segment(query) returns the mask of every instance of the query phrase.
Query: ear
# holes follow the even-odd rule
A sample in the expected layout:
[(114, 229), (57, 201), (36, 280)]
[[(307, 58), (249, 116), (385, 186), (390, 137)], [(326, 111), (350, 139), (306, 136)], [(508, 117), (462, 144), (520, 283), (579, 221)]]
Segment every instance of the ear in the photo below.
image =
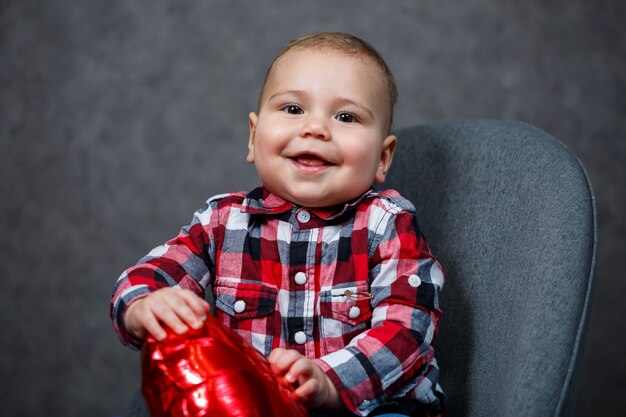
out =
[(253, 112), (249, 112), (249, 137), (248, 150), (248, 154), (246, 159), (248, 163), (255, 163), (254, 156), (254, 147), (255, 131), (258, 119), (258, 115)]
[(377, 171), (376, 173), (375, 180), (378, 183), (383, 183), (386, 177), (388, 171), (391, 165), (397, 142), (397, 138), (393, 135), (389, 135), (384, 139)]

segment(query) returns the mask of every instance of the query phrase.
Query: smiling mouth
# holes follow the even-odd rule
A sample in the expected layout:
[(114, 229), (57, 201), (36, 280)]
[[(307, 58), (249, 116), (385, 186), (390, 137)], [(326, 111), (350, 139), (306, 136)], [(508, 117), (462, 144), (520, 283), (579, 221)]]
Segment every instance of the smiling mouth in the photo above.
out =
[(292, 161), (301, 166), (309, 168), (321, 168), (330, 166), (335, 165), (330, 162), (322, 158), (315, 155), (309, 154), (302, 154), (290, 158)]

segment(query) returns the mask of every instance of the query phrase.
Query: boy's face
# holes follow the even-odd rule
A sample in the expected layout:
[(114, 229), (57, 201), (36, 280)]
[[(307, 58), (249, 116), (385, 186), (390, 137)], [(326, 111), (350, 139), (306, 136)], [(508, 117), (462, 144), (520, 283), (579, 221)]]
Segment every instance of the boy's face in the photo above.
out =
[(264, 90), (258, 115), (252, 112), (249, 118), (250, 130), (248, 162), (254, 163), (263, 183), (271, 192), (295, 204), (307, 207), (325, 207), (345, 202), (357, 197), (368, 189), (375, 182), (383, 182), (390, 165), (396, 145), (396, 137), (386, 133), (387, 111), (384, 80), (377, 67), (368, 60), (335, 52), (306, 50), (286, 52), (275, 64)]

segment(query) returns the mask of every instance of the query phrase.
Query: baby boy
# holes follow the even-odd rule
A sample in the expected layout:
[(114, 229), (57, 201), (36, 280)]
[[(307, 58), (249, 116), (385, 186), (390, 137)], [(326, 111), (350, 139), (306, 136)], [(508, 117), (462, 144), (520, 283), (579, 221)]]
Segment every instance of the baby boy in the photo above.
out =
[(431, 254), (417, 224), (413, 205), (393, 190), (376, 192), (371, 185), (385, 181), (398, 141), (390, 132), (397, 91), (392, 73), (376, 50), (358, 37), (339, 33), (318, 33), (290, 42), (269, 67), (259, 99), (258, 111), (249, 115), (248, 162), (255, 164), (262, 186), (249, 192), (223, 194), (210, 198), (175, 238), (158, 247), (121, 275), (115, 286), (110, 312), (115, 328), (123, 343), (139, 348), (148, 335), (162, 341), (167, 327), (180, 334), (201, 326), (211, 308), (204, 299), (205, 290), (212, 289), (216, 316), (269, 358), (274, 368), (296, 387), (296, 394), (318, 415), (437, 416), (443, 407), (433, 343), (440, 317), (439, 292), (443, 284), (443, 271)]

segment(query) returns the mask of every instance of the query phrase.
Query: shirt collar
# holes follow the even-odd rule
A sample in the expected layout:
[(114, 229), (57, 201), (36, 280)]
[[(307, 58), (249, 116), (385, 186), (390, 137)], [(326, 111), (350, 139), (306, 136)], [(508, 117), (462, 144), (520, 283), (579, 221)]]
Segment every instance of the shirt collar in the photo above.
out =
[[(242, 203), (242, 212), (250, 214), (280, 214), (300, 207), (272, 193), (266, 187), (262, 186), (256, 188), (248, 193)], [(355, 199), (334, 206), (317, 208), (307, 208), (307, 210), (324, 220), (333, 220), (341, 216), (355, 208), (365, 197), (375, 193), (372, 187), (370, 189)]]

